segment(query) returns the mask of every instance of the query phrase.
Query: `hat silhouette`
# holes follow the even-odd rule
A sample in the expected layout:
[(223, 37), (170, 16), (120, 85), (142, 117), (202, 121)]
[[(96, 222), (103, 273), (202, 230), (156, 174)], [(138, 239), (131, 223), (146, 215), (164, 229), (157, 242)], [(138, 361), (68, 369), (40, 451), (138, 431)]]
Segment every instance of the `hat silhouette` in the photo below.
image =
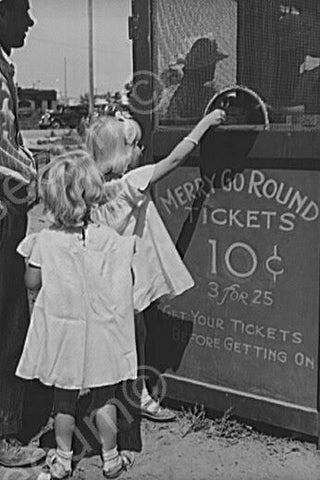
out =
[(218, 46), (216, 40), (204, 37), (197, 40), (192, 46), (190, 50), (187, 54), (185, 60), (185, 69), (200, 69), (216, 63), (228, 57), (228, 55), (223, 53), (219, 51)]

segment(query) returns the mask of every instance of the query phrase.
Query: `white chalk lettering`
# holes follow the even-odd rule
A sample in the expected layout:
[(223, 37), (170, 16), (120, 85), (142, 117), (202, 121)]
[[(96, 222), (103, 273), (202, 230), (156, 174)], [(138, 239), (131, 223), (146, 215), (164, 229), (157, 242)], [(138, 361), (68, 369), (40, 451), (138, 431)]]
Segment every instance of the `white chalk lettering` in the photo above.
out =
[(260, 226), (258, 222), (259, 211), (248, 211), (247, 214), (247, 228), (260, 228)]
[[(233, 192), (240, 193), (245, 191), (250, 195), (254, 195), (260, 199), (264, 198), (268, 200), (272, 200), (276, 203), (290, 210), (296, 215), (307, 221), (313, 221), (317, 219), (319, 215), (319, 206), (305, 194), (282, 181), (272, 178), (268, 178), (261, 170), (253, 170), (249, 173), (249, 177), (240, 171), (235, 173), (229, 168), (223, 170), (220, 181), (221, 187), (224, 192)], [(294, 216), (290, 217), (280, 213), (267, 211), (259, 212), (254, 210), (246, 215), (245, 212), (239, 209), (232, 209), (228, 210), (221, 208), (211, 210), (211, 219), (212, 223), (223, 226), (227, 225), (231, 227), (248, 228), (262, 228), (261, 217), (265, 216), (266, 223), (265, 228), (270, 229), (272, 224), (272, 217), (277, 217), (281, 219), (281, 225), (279, 228), (283, 231), (289, 231), (293, 230), (293, 224)], [(205, 176), (196, 178), (192, 181), (187, 181), (171, 189), (167, 189), (164, 195), (159, 197), (160, 203), (168, 214), (194, 201), (197, 197), (215, 195), (216, 191), (215, 186), (216, 172), (210, 177)], [(203, 224), (207, 223), (208, 215), (207, 210), (204, 214)]]
[(293, 195), (290, 201), (287, 206), (288, 206), (289, 209), (294, 209), (295, 207), (295, 213), (298, 214), (299, 214), (302, 208), (308, 200), (308, 197), (306, 196), (302, 197), (301, 193), (297, 190)]
[(253, 322), (249, 323), (239, 319), (231, 318), (230, 317), (230, 321), (232, 328), (233, 333), (240, 335), (245, 335), (263, 339), (272, 340), (284, 343), (289, 343), (298, 344), (303, 342), (303, 336), (302, 332), (293, 331), (280, 329), (273, 326), (258, 325), (258, 324)]
[(259, 171), (255, 170), (254, 169), (251, 173), (248, 190), (249, 195), (254, 193), (258, 198), (262, 198), (262, 194), (259, 190), (258, 187), (262, 185), (265, 179), (265, 177), (263, 173)]
[(211, 257), (211, 274), (217, 274), (217, 241), (214, 239), (208, 239), (208, 242), (211, 247), (211, 253), (209, 256), (210, 259)]
[(241, 228), (243, 228), (246, 226), (238, 218), (241, 213), (241, 210), (239, 209), (236, 210), (230, 209), (229, 214), (229, 225), (230, 227), (237, 226)]
[(183, 185), (184, 190), (188, 200), (189, 201), (191, 202), (192, 201), (196, 198), (195, 189), (195, 185), (191, 182), (185, 182)]
[(224, 349), (230, 352), (239, 354), (252, 355), (256, 358), (262, 360), (272, 362), (287, 363), (288, 359), (288, 354), (284, 351), (280, 351), (266, 347), (246, 343), (242, 343), (237, 341), (232, 337), (225, 337), (223, 344)]
[[(258, 264), (258, 260), (256, 254), (253, 249), (249, 245), (242, 242), (235, 242), (234, 244), (230, 245), (226, 251), (225, 256), (225, 262), (228, 269), (231, 274), (237, 277), (242, 278), (247, 278), (251, 276), (255, 273)], [(252, 265), (247, 271), (241, 272), (237, 271), (231, 264), (231, 258), (232, 254), (235, 249), (242, 249), (246, 251), (249, 255), (251, 257)]]
[[(254, 249), (249, 244), (242, 242), (236, 242), (230, 245), (220, 248), (220, 251), (222, 255), (222, 262), (223, 264), (231, 275), (237, 278), (248, 278), (254, 275), (257, 269), (259, 264), (264, 266), (266, 272), (270, 274), (274, 283), (276, 283), (279, 276), (282, 276), (285, 272), (283, 265), (283, 259), (278, 252), (278, 245), (273, 245), (273, 253), (269, 256), (263, 259), (259, 259)], [(218, 265), (217, 261), (218, 257), (218, 247), (216, 239), (207, 239), (210, 246), (209, 257), (210, 273), (214, 275), (218, 274)], [(246, 265), (242, 272), (235, 268), (234, 263), (237, 255), (240, 255), (245, 258)], [(244, 252), (244, 256), (241, 251), (242, 249)], [(225, 252), (222, 251), (225, 247)]]
[(211, 336), (192, 333), (190, 337), (190, 343), (194, 342), (197, 346), (202, 347), (206, 347), (218, 349), (220, 348), (221, 339), (218, 337), (211, 337)]
[(290, 231), (294, 230), (296, 216), (292, 213), (288, 212), (281, 214), (277, 212), (264, 210), (263, 211), (253, 210), (231, 209), (218, 208), (212, 209), (205, 205), (202, 209), (202, 213), (201, 220), (203, 225), (207, 225), (209, 221), (213, 224), (222, 227), (226, 227), (244, 229), (264, 229), (269, 230), (273, 228), (276, 228), (282, 231)]
[(265, 263), (266, 270), (271, 274), (273, 280), (273, 284), (277, 282), (277, 277), (283, 275), (285, 270), (283, 269), (285, 268), (278, 266), (282, 264), (282, 259), (283, 258), (278, 255), (278, 245), (274, 245), (274, 249), (273, 254), (268, 258), (267, 259)]
[(236, 192), (242, 192), (245, 186), (245, 179), (244, 174), (240, 173), (236, 173), (233, 180), (233, 187)]
[(310, 369), (314, 370), (315, 368), (315, 359), (308, 356), (301, 352), (297, 352), (295, 355), (294, 360), (296, 365), (300, 367), (310, 368)]
[(318, 218), (319, 214), (319, 208), (317, 204), (313, 201), (311, 201), (306, 208), (301, 214), (301, 216), (304, 220), (309, 221), (313, 221)]
[(173, 205), (176, 210), (178, 207), (178, 203), (170, 189), (167, 189), (167, 198), (161, 197), (160, 196), (160, 200), (162, 204), (166, 210), (168, 214), (171, 214), (171, 208), (169, 208)]
[[(211, 212), (211, 220), (214, 224), (218, 225), (223, 226), (227, 224), (227, 219), (226, 210), (221, 208), (217, 208), (219, 209), (216, 209)], [(207, 210), (207, 209), (208, 208), (204, 209)]]
[(266, 221), (266, 226), (267, 230), (270, 230), (272, 225), (272, 221), (271, 219), (277, 216), (277, 212), (271, 211), (262, 211), (261, 214), (261, 216), (265, 216), (267, 220)]
[(171, 305), (166, 305), (163, 307), (161, 307), (161, 311), (167, 315), (171, 317), (178, 318), (183, 320), (187, 319), (188, 316), (186, 312), (182, 311), (179, 311), (172, 308)]
[[(259, 198), (274, 199), (279, 204), (285, 206), (290, 210), (293, 210), (298, 216), (298, 214), (305, 220), (312, 221), (319, 217), (319, 209), (317, 204), (309, 199), (307, 195), (303, 195), (299, 190), (295, 190), (291, 187), (286, 187), (285, 184), (274, 179), (266, 179), (266, 176), (260, 171), (256, 170), (252, 170), (249, 181), (248, 189), (248, 193), (256, 195)], [(286, 192), (283, 191), (287, 188)]]
[(281, 205), (286, 205), (288, 202), (293, 189), (292, 187), (289, 187), (285, 194), (283, 198), (281, 198), (281, 196), (285, 187), (285, 183), (281, 182), (278, 189), (276, 197), (276, 201)]
[(183, 206), (184, 205), (188, 202), (188, 199), (185, 193), (185, 191), (182, 186), (179, 186), (174, 189), (174, 193), (176, 197), (179, 204)]
[(209, 315), (206, 315), (202, 314), (198, 309), (197, 311), (191, 310), (191, 315), (192, 321), (194, 325), (198, 325), (204, 327), (208, 327), (214, 329), (224, 330), (224, 320), (221, 318), (217, 317), (213, 317)]
[(268, 199), (272, 199), (275, 198), (277, 191), (277, 182), (273, 179), (268, 179), (264, 184), (262, 189), (264, 197)]
[(216, 177), (216, 173), (215, 173), (211, 176), (213, 177), (208, 177), (205, 175), (204, 174), (203, 179), (204, 185), (203, 183), (204, 190), (206, 194), (210, 194), (214, 195), (215, 193), (214, 180), (215, 182)]
[(221, 181), (222, 189), (225, 191), (230, 192), (232, 188), (231, 170), (229, 169), (225, 169), (222, 173), (221, 177)]
[(249, 291), (241, 290), (240, 285), (236, 284), (228, 285), (230, 286), (223, 287), (218, 283), (214, 281), (208, 282), (208, 288), (207, 292), (210, 299), (219, 306), (226, 304), (228, 301), (246, 305), (246, 306), (257, 305), (268, 307), (272, 306), (274, 302), (273, 296), (273, 292), (271, 291), (256, 289)]
[(172, 339), (177, 342), (186, 344), (188, 343), (190, 338), (190, 334), (184, 331), (183, 331), (176, 327), (175, 326), (172, 330)]
[(295, 218), (296, 218), (294, 214), (288, 212), (281, 215), (280, 220), (281, 218), (281, 223), (279, 226), (279, 230), (287, 232), (289, 231), (293, 231), (295, 227), (295, 223), (294, 222)]

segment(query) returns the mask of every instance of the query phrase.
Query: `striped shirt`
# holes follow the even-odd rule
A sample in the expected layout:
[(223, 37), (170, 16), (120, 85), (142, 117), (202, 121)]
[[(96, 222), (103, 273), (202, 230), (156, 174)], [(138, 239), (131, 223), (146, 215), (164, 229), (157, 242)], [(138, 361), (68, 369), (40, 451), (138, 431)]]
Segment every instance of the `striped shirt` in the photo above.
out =
[(17, 96), (13, 78), (14, 76), (14, 67), (8, 60), (4, 52), (0, 48), (0, 176), (12, 177), (24, 184), (29, 184), (31, 180), (35, 177), (36, 173), (34, 161), (31, 155), (23, 146), (21, 135), (19, 130), (17, 110)]

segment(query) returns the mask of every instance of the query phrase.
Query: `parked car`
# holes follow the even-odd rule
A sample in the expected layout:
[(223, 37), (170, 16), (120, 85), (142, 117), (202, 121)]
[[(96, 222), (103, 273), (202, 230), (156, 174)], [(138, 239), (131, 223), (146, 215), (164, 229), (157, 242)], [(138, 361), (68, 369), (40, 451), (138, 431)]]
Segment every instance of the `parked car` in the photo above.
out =
[(43, 129), (50, 128), (76, 128), (79, 126), (80, 122), (83, 117), (87, 117), (88, 113), (88, 107), (80, 105), (74, 106), (61, 106), (56, 109), (58, 110), (47, 110), (45, 114), (41, 118), (39, 122), (39, 128)]

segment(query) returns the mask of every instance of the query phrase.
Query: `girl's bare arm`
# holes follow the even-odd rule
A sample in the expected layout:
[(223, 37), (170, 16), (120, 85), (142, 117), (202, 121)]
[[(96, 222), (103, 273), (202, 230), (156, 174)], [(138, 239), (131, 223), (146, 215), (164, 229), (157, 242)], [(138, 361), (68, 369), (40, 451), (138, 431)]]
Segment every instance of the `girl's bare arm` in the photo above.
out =
[(150, 183), (153, 184), (168, 174), (184, 162), (187, 157), (193, 150), (206, 132), (211, 127), (216, 127), (225, 121), (226, 115), (224, 111), (220, 109), (216, 109), (211, 113), (202, 118), (199, 122), (189, 134), (189, 135), (182, 140), (172, 151), (169, 155), (157, 163), (156, 163), (153, 175)]
[(26, 267), (25, 278), (25, 284), (27, 288), (32, 290), (36, 290), (40, 288), (42, 283), (41, 273), (41, 269), (37, 267), (28, 264)]

